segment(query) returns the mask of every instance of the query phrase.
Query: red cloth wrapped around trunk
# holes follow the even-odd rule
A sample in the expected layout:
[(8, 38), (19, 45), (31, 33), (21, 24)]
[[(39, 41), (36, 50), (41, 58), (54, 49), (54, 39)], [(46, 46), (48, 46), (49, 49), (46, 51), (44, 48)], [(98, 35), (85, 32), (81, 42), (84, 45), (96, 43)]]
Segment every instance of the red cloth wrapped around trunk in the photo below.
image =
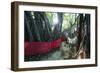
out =
[(60, 48), (60, 43), (65, 39), (63, 38), (59, 38), (59, 39), (49, 42), (26, 42), (24, 43), (25, 53), (24, 51), (26, 57), (27, 56), (40, 54), (45, 54), (53, 50), (54, 49), (58, 48), (59, 46)]

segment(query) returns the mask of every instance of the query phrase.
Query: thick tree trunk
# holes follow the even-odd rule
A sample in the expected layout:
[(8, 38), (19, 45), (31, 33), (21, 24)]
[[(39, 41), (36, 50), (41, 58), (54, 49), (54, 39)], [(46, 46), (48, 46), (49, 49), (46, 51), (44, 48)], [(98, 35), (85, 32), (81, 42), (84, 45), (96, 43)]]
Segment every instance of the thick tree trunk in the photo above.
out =
[(62, 24), (63, 20), (63, 13), (57, 13), (58, 18), (58, 22), (55, 26), (53, 33), (54, 35), (53, 39), (57, 39), (61, 37)]
[(90, 14), (86, 14), (85, 16), (86, 24), (86, 38), (85, 42), (86, 46), (86, 58), (90, 58), (90, 37), (91, 39), (90, 34)]

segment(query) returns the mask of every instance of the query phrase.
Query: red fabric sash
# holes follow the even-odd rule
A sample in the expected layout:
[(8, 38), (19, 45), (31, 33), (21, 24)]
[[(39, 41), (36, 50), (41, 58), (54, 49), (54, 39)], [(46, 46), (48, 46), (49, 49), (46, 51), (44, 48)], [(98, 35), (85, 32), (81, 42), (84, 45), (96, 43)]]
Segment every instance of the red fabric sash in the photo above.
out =
[(44, 54), (49, 52), (52, 51), (52, 50), (57, 48), (60, 47), (60, 43), (64, 40), (64, 38), (60, 38), (51, 42), (25, 42), (24, 46), (25, 48), (25, 55), (27, 56), (40, 54)]

